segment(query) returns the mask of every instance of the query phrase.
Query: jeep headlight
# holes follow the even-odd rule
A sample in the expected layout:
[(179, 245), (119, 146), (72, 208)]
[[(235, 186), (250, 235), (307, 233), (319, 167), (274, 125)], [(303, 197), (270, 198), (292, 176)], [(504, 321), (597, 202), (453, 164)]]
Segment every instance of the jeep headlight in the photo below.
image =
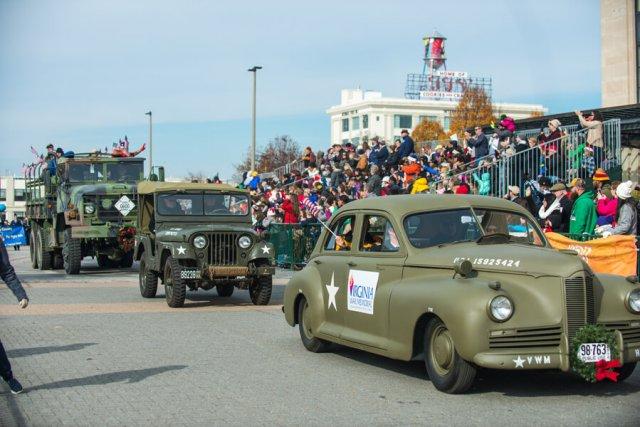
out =
[(512, 316), (513, 312), (513, 304), (509, 298), (503, 295), (495, 296), (490, 302), (489, 307), (489, 314), (492, 320), (499, 322), (503, 322), (507, 320)]
[(202, 249), (206, 247), (207, 243), (207, 241), (206, 237), (202, 235), (199, 235), (195, 237), (193, 241), (194, 246), (198, 249)]
[(243, 249), (246, 249), (250, 247), (252, 243), (251, 237), (244, 235), (240, 237), (238, 241), (238, 245)]
[(95, 206), (92, 204), (86, 204), (84, 207), (84, 212), (87, 214), (93, 214), (95, 211)]
[(640, 288), (636, 288), (629, 293), (627, 299), (627, 306), (630, 311), (635, 314), (640, 314)]

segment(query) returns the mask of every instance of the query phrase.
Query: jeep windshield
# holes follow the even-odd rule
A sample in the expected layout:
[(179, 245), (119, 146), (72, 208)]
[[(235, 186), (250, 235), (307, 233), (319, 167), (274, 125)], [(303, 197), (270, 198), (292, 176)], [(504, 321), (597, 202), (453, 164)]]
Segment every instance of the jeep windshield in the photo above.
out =
[[(516, 212), (485, 209), (457, 209), (455, 210), (425, 212), (409, 215), (404, 222), (404, 229), (411, 244), (417, 248), (423, 248), (468, 242), (485, 241), (485, 243), (515, 243), (541, 246), (545, 246), (545, 240), (538, 226), (523, 215)], [(497, 239), (488, 239), (493, 235)]]
[(135, 183), (143, 179), (143, 162), (136, 163), (130, 162), (118, 162), (116, 163), (106, 163), (107, 173), (107, 179), (110, 181), (130, 183)]
[(249, 201), (247, 195), (237, 194), (219, 194), (197, 193), (173, 193), (169, 194), (159, 194), (157, 197), (157, 211), (159, 215), (174, 216), (243, 216), (248, 214), (249, 210)]

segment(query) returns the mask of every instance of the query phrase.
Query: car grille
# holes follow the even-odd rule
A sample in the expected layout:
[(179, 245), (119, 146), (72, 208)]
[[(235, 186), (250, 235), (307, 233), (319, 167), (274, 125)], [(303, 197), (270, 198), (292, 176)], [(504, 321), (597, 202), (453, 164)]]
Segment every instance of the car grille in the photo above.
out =
[(586, 324), (595, 324), (595, 304), (593, 286), (593, 281), (591, 277), (580, 276), (565, 279), (565, 294), (566, 316), (567, 331), (570, 342), (580, 328)]
[(208, 249), (208, 259), (209, 265), (218, 265), (222, 266), (227, 265), (236, 265), (238, 252), (237, 239), (239, 237), (237, 233), (227, 232), (223, 232), (219, 233), (212, 233), (208, 235), (209, 244)]
[(558, 326), (556, 327), (544, 327), (536, 328), (518, 329), (513, 332), (500, 336), (490, 336), (489, 345), (490, 349), (513, 348), (536, 347), (556, 347), (560, 345), (561, 339), (562, 328)]
[(624, 322), (620, 322), (618, 323), (608, 323), (604, 324), (604, 327), (610, 330), (619, 330), (622, 335), (625, 344), (630, 343), (640, 343), (640, 325), (637, 324), (637, 322), (634, 322), (634, 326), (628, 323)]

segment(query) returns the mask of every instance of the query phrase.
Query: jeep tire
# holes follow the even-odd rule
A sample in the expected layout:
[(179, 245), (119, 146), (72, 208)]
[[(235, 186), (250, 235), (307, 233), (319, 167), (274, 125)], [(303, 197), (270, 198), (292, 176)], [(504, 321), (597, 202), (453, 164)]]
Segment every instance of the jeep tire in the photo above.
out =
[(439, 318), (433, 318), (427, 325), (424, 336), (424, 349), (426, 370), (433, 385), (440, 391), (451, 394), (465, 393), (473, 383), (476, 375), (476, 368), (460, 357), (456, 350), (452, 336), (445, 324)]
[(156, 296), (158, 283), (158, 275), (154, 272), (149, 269), (143, 256), (140, 261), (139, 274), (139, 286), (141, 294), (143, 298), (153, 298)]
[(252, 282), (249, 287), (250, 298), (254, 305), (267, 305), (270, 300), (272, 292), (272, 276), (259, 276), (261, 277), (254, 278)]
[(174, 308), (178, 308), (184, 305), (186, 294), (186, 284), (180, 276), (181, 268), (177, 260), (173, 259), (170, 255), (165, 261), (164, 270), (164, 278), (165, 296), (168, 306)]
[(81, 264), (82, 254), (81, 240), (76, 238), (71, 238), (71, 227), (64, 230), (63, 259), (64, 268), (66, 273), (72, 275), (76, 275), (79, 273)]
[(223, 297), (231, 297), (234, 291), (234, 285), (232, 284), (216, 284), (216, 289), (218, 296)]

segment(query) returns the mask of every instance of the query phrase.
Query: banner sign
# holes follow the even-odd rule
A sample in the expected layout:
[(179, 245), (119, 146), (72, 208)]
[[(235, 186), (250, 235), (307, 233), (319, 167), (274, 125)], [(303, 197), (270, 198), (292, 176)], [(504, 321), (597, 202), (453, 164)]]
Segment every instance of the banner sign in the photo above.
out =
[(421, 91), (420, 94), (421, 99), (440, 99), (442, 98), (455, 99), (457, 100), (462, 98), (462, 92), (452, 92), (432, 91)]
[(636, 237), (616, 235), (588, 241), (576, 241), (557, 233), (545, 233), (545, 235), (553, 247), (557, 249), (568, 249), (577, 251), (579, 255), (591, 268), (595, 273), (605, 273), (625, 276), (636, 275), (637, 261)]
[(468, 72), (456, 71), (443, 70), (439, 70), (435, 72), (435, 75), (442, 77), (458, 78), (462, 78), (466, 79), (470, 77)]
[(25, 231), (23, 226), (12, 226), (7, 227), (1, 227), (0, 232), (5, 245), (6, 246), (23, 245), (27, 244), (26, 238)]

